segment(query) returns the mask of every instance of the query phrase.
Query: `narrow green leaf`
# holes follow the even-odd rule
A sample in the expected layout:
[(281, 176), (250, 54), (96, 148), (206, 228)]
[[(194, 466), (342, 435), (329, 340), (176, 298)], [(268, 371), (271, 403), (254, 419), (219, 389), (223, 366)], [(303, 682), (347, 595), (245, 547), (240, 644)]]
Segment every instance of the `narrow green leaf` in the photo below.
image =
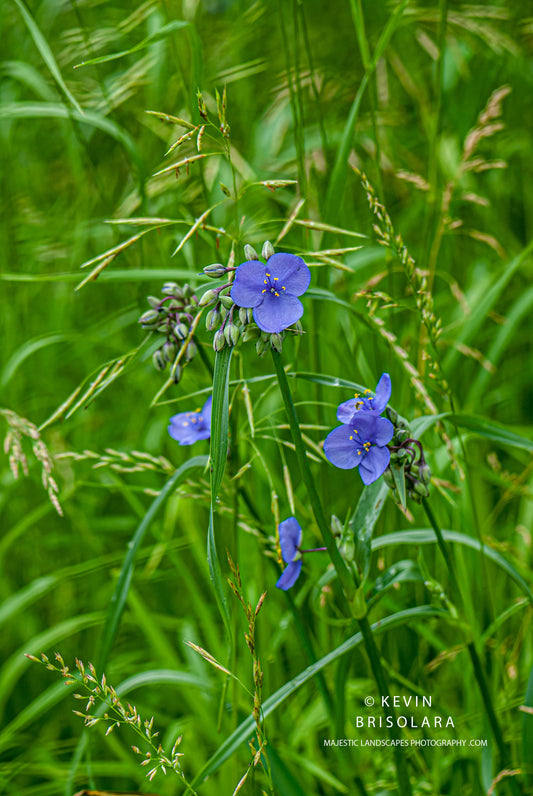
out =
[(405, 480), (404, 465), (394, 465), (390, 464), (390, 469), (392, 473), (396, 488), (398, 492), (400, 499), (401, 504), (405, 510), (407, 504)]
[(443, 417), (459, 426), (470, 430), (495, 442), (521, 449), (533, 452), (533, 441), (513, 432), (501, 425), (480, 416), (464, 414), (451, 414)]
[[(524, 703), (524, 706), (531, 709), (532, 712), (524, 712), (522, 722), (522, 734), (523, 756), (524, 761), (533, 771), (533, 666), (530, 672)], [(530, 781), (533, 780), (533, 775), (530, 773), (529, 777)]]
[[(341, 645), (313, 664), (309, 666), (293, 679), (286, 683), (264, 702), (262, 708), (263, 718), (267, 718), (274, 711), (305, 683), (311, 679), (321, 670), (358, 646), (363, 640), (361, 633), (356, 633)], [(191, 782), (192, 787), (197, 786), (216, 771), (247, 739), (251, 737), (255, 729), (255, 722), (252, 716), (243, 721), (239, 726), (220, 747)], [(407, 623), (411, 625), (418, 620), (422, 620), (431, 617), (448, 618), (448, 614), (442, 610), (429, 606), (418, 606), (389, 616), (372, 625), (372, 630), (375, 634), (379, 634)]]
[[(505, 571), (526, 595), (533, 603), (533, 595), (527, 583), (511, 564), (497, 551), (476, 539), (455, 531), (443, 530), (442, 534), (445, 540), (463, 545), (480, 552)], [(416, 546), (422, 544), (436, 544), (437, 540), (434, 531), (430, 529), (412, 529), (398, 531), (385, 535), (373, 540), (372, 545), (372, 550), (376, 550), (391, 546), (411, 544)]]
[(35, 44), (48, 68), (58, 85), (74, 108), (76, 112), (83, 117), (84, 113), (82, 109), (66, 85), (51, 49), (28, 9), (22, 0), (14, 0)]
[(390, 567), (384, 574), (377, 578), (372, 589), (369, 597), (367, 603), (369, 609), (389, 590), (397, 583), (406, 582), (424, 582), (425, 578), (421, 572), (419, 566), (413, 561), (409, 559), (397, 562)]
[(74, 68), (79, 68), (85, 66), (116, 60), (144, 49), (166, 37), (176, 31), (187, 27), (191, 24), (186, 21), (178, 20), (174, 20), (147, 37), (137, 44), (126, 50), (107, 55), (97, 57), (77, 64)]
[(126, 601), (128, 592), (134, 569), (135, 556), (147, 530), (159, 509), (172, 492), (188, 475), (190, 470), (196, 468), (204, 468), (207, 463), (207, 456), (198, 456), (192, 458), (182, 465), (168, 480), (160, 493), (155, 499), (137, 529), (128, 546), (128, 550), (124, 560), (115, 590), (111, 599), (101, 640), (96, 665), (97, 671), (101, 674), (105, 667), (111, 648), (116, 636)]

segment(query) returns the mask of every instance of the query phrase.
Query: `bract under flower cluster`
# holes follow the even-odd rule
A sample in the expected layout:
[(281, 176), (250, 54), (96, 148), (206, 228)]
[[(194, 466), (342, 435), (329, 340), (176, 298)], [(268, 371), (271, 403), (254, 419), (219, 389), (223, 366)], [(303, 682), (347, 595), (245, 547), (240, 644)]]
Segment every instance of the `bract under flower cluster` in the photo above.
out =
[(362, 395), (356, 394), (354, 398), (341, 404), (337, 411), (337, 417), (343, 425), (331, 431), (324, 443), (324, 452), (328, 460), (335, 466), (341, 469), (350, 469), (358, 467), (363, 483), (369, 485), (378, 479), (388, 467), (390, 460), (390, 452), (387, 446), (394, 434), (394, 426), (389, 420), (380, 416), (386, 407), (391, 394), (391, 383), (389, 374), (384, 373), (379, 381), (374, 395), (367, 389)]

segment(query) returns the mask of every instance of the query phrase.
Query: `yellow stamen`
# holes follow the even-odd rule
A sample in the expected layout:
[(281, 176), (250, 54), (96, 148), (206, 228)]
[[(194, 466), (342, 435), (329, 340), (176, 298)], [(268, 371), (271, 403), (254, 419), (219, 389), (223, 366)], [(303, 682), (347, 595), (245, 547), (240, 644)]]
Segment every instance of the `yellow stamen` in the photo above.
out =
[(274, 280), (275, 281), (279, 281), (279, 278), (275, 277)]
[(277, 292), (275, 292), (275, 296), (279, 297), (281, 295)]
[(267, 290), (265, 289), (263, 289), (262, 292), (263, 293), (267, 292)]
[(269, 277), (272, 275), (270, 273), (266, 273), (266, 276)]

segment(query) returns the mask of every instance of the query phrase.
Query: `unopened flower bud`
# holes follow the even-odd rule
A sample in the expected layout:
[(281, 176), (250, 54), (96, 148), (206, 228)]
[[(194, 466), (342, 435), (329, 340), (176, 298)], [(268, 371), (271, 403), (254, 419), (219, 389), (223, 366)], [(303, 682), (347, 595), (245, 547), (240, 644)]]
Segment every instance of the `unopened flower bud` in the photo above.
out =
[(159, 349), (154, 352), (152, 356), (153, 366), (159, 371), (165, 370), (166, 365), (166, 361), (162, 351)]
[(158, 308), (160, 303), (160, 299), (157, 297), (151, 296), (147, 296), (147, 300), (149, 304), (152, 309), (156, 309)]
[(141, 315), (138, 322), (143, 325), (152, 325), (160, 318), (159, 313), (155, 310), (152, 309), (147, 311)]
[(394, 409), (389, 405), (387, 405), (386, 410), (386, 415), (389, 420), (396, 426), (399, 416), (396, 410)]
[(226, 269), (224, 265), (217, 263), (206, 266), (203, 269), (203, 273), (207, 276), (211, 278), (220, 278), (226, 273)]
[(239, 329), (234, 323), (229, 323), (225, 325), (224, 334), (226, 341), (230, 346), (235, 346), (239, 338)]
[(171, 369), (170, 375), (172, 380), (175, 384), (178, 384), (181, 378), (183, 370), (181, 365), (179, 362), (175, 362)]
[(218, 296), (218, 292), (214, 289), (210, 289), (205, 292), (202, 296), (199, 301), (199, 306), (201, 307), (206, 306), (213, 302), (217, 300)]
[(178, 350), (177, 346), (173, 342), (167, 341), (163, 346), (163, 350), (162, 348), (164, 359), (168, 362), (173, 362), (177, 356)]
[(278, 353), (282, 353), (283, 339), (282, 334), (276, 333), (272, 333), (270, 337), (271, 345)]
[(190, 285), (188, 283), (184, 284), (182, 289), (183, 291), (183, 295), (185, 298), (189, 298), (193, 296), (194, 292)]
[(186, 353), (185, 351), (185, 356), (187, 361), (191, 361), (197, 353), (198, 349), (196, 344), (192, 339), (187, 346)]
[(242, 332), (242, 336), (243, 342), (247, 342), (251, 340), (258, 339), (260, 332), (257, 326), (251, 325), (245, 327)]
[(182, 297), (182, 292), (180, 286), (175, 282), (166, 282), (164, 284), (162, 292), (167, 295), (172, 295), (176, 297)]
[(414, 492), (422, 497), (428, 497), (429, 495), (429, 491), (426, 485), (420, 481), (418, 481), (413, 485), (413, 490)]
[(174, 326), (173, 331), (177, 338), (181, 340), (186, 338), (188, 336), (189, 330), (188, 326), (184, 323), (179, 323)]
[(259, 256), (255, 250), (250, 244), (246, 244), (244, 247), (244, 254), (245, 256), (247, 261), (254, 260), (259, 260)]
[(221, 314), (217, 307), (216, 307), (209, 311), (206, 317), (206, 328), (208, 331), (212, 331), (220, 325), (221, 319)]
[(269, 346), (269, 341), (265, 341), (261, 339), (258, 339), (256, 343), (256, 351), (258, 355), (258, 356), (262, 357), (268, 348)]
[(268, 260), (275, 252), (274, 248), (270, 241), (265, 241), (262, 248), (262, 257), (264, 260)]
[(234, 302), (231, 297), (232, 296), (226, 295), (220, 295), (219, 297), (220, 301), (225, 308), (230, 309), (234, 306)]
[(247, 309), (243, 308), (239, 308), (239, 318), (243, 326), (247, 325), (248, 321), (248, 313)]
[(213, 340), (213, 347), (216, 352), (220, 351), (226, 346), (226, 342), (223, 330), (219, 329), (216, 333)]
[(424, 462), (424, 463), (419, 466), (419, 477), (422, 483), (426, 485), (429, 485), (431, 481), (431, 470), (428, 464)]
[(332, 531), (335, 536), (341, 537), (343, 532), (343, 526), (340, 520), (336, 515), (332, 515), (331, 520), (331, 527)]

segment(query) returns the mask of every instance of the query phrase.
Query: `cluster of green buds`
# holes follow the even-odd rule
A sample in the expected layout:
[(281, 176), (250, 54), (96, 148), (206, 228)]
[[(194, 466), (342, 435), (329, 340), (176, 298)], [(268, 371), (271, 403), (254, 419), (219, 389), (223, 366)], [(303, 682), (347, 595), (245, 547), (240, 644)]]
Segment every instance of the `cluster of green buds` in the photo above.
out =
[(405, 480), (406, 492), (409, 498), (418, 503), (429, 496), (429, 487), (431, 480), (431, 470), (425, 459), (422, 443), (411, 436), (411, 429), (408, 422), (395, 411), (392, 407), (388, 406), (385, 412), (388, 418), (393, 424), (395, 431), (393, 438), (388, 446), (391, 454), (390, 465), (384, 473), (384, 480), (393, 491), (396, 501), (400, 502), (397, 479), (399, 471)]
[(166, 282), (163, 287), (163, 297), (148, 296), (148, 302), (151, 308), (140, 316), (139, 321), (143, 329), (161, 335), (161, 344), (153, 354), (153, 363), (156, 370), (163, 371), (169, 364), (171, 377), (175, 384), (180, 381), (184, 366), (193, 359), (197, 352), (197, 346), (193, 338), (194, 320), (198, 312), (199, 303), (190, 285), (186, 284), (181, 286), (174, 282)]

